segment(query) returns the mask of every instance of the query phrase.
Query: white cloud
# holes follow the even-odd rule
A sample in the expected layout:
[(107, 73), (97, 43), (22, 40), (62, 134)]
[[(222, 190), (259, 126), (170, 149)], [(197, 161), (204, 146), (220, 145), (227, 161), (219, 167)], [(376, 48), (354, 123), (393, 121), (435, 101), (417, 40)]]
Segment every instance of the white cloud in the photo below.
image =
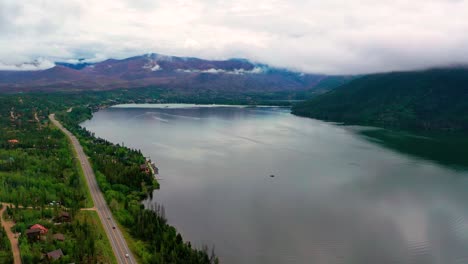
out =
[(163, 69), (157, 64), (150, 68), (151, 70), (152, 71), (158, 71)]
[(203, 73), (220, 74), (218, 73), (234, 74), (238, 75), (245, 74), (260, 74), (266, 72), (268, 69), (262, 67), (256, 66), (251, 70), (239, 69), (229, 70), (219, 69), (213, 68), (205, 70), (193, 69), (177, 69), (176, 71), (188, 73)]
[(162, 67), (154, 61), (152, 60), (151, 59), (148, 63), (143, 66), (143, 69), (147, 69), (151, 71), (157, 71), (162, 70)]
[(81, 1), (77, 0), (59, 1), (48, 0), (36, 1), (0, 0), (0, 60), (3, 65), (14, 65), (32, 61), (40, 57), (62, 61), (84, 57), (89, 62), (112, 58), (123, 58), (153, 52), (173, 55), (220, 59), (244, 57), (256, 61), (306, 72), (347, 73), (356, 73), (412, 69), (451, 64), (466, 64), (468, 60), (468, 21), (467, 17), (468, 1), (458, 0), (394, 0), (390, 1), (356, 0), (343, 1), (281, 0), (234, 1), (206, 0), (143, 1), (123, 0)]
[(30, 63), (12, 64), (5, 64), (1, 62), (0, 63), (0, 70), (7, 71), (26, 71), (43, 70), (51, 68), (55, 66), (53, 62), (40, 58), (39, 59), (35, 61)]

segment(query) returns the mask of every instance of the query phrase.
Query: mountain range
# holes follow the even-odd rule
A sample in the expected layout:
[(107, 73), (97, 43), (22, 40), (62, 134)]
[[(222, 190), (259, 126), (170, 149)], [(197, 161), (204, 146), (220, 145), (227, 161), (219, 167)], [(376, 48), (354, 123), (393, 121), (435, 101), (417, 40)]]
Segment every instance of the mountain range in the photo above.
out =
[(86, 63), (80, 62), (76, 64), (57, 62), (53, 68), (35, 71), (0, 71), (0, 91), (7, 92), (35, 91), (74, 90), (104, 90), (120, 88), (129, 88), (154, 86), (165, 88), (187, 90), (209, 90), (235, 92), (265, 91), (269, 92), (280, 91), (295, 91), (316, 89), (318, 93), (328, 90), (344, 83), (349, 77), (335, 76), (330, 76), (319, 74), (307, 74), (268, 66), (264, 64), (254, 63), (244, 59), (214, 60), (205, 60), (196, 58), (167, 56), (153, 53), (120, 60), (110, 59), (96, 63)]

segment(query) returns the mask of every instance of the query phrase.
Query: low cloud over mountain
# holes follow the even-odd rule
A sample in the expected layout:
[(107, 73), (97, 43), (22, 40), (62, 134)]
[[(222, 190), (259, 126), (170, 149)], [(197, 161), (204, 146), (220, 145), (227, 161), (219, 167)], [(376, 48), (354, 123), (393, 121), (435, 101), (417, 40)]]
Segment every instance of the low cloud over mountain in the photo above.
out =
[(44, 70), (14, 71), (10, 69), (0, 72), (0, 90), (5, 92), (39, 90), (74, 90), (89, 89), (98, 90), (120, 88), (130, 88), (152, 86), (182, 90), (204, 90), (237, 92), (256, 91), (288, 91), (312, 89), (326, 80), (339, 77), (330, 77), (323, 75), (307, 74), (271, 67), (267, 65), (254, 63), (244, 59), (216, 60), (204, 60), (196, 58), (167, 56), (158, 54), (148, 54), (120, 60), (110, 59), (96, 63), (91, 63), (84, 60), (79, 60), (64, 62), (59, 62), (51, 68)]
[(209, 0), (140, 1), (124, 0), (80, 1), (76, 0), (58, 1), (49, 0), (33, 1), (1, 0), (0, 5), (0, 59), (4, 68), (33, 61), (40, 57), (53, 61), (64, 61), (81, 57), (92, 63), (110, 58), (125, 58), (154, 51), (181, 56), (193, 56), (208, 59), (246, 58), (263, 63), (309, 73), (346, 74), (407, 70), (454, 64), (466, 64), (468, 60), (468, 21), (467, 17), (468, 1), (458, 0), (393, 1), (355, 0), (344, 1), (340, 0), (318, 1), (290, 0), (227, 1)]

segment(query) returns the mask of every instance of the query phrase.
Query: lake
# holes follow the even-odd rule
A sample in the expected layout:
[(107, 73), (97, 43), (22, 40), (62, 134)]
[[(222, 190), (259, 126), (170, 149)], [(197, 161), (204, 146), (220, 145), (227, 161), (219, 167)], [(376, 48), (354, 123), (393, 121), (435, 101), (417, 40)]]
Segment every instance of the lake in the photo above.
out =
[(370, 128), (347, 127), (291, 115), (289, 109), (270, 107), (247, 108), (243, 107), (178, 105), (123, 105), (102, 110), (94, 114), (94, 118), (81, 124), (99, 137), (133, 148), (139, 149), (156, 163), (160, 170), (161, 189), (154, 191), (153, 200), (145, 201), (147, 205), (155, 202), (164, 205), (169, 223), (175, 226), (185, 239), (198, 247), (204, 245), (213, 246), (222, 263), (245, 263), (384, 264), (388, 263), (429, 264), (468, 263), (468, 171), (441, 165), (435, 161), (408, 155), (395, 151), (365, 137), (359, 131)]

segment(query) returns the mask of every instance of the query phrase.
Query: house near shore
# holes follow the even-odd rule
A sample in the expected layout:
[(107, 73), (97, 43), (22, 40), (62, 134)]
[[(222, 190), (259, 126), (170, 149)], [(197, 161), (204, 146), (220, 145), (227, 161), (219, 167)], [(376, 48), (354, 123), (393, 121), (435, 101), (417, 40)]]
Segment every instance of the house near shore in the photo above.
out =
[(157, 166), (153, 163), (151, 163), (151, 168), (154, 175), (158, 175), (159, 174), (159, 170)]
[(145, 173), (148, 174), (150, 173), (150, 170), (148, 166), (146, 165), (148, 164), (144, 164), (140, 165), (140, 170)]
[(151, 160), (146, 160), (148, 161), (144, 164), (140, 165), (140, 170), (145, 173), (148, 174), (158, 175), (159, 174), (159, 170), (157, 166), (153, 163), (152, 164)]

